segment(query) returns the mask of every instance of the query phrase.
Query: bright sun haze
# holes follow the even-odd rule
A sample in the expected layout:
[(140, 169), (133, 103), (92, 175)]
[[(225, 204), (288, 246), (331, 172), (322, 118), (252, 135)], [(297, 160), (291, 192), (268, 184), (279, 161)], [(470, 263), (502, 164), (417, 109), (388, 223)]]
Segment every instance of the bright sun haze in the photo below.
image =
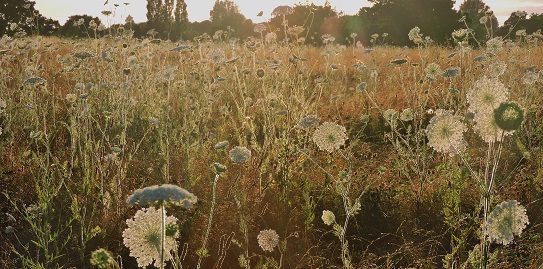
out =
[[(112, 23), (120, 22), (130, 14), (134, 18), (136, 22), (142, 22), (146, 21), (146, 0), (108, 0), (106, 5), (104, 5), (105, 0), (79, 0), (75, 1), (57, 0), (36, 0), (36, 7), (44, 16), (53, 18), (63, 24), (72, 15), (81, 15), (85, 14), (93, 16), (98, 16), (104, 22), (108, 20), (100, 13), (104, 10), (108, 10), (115, 11), (117, 16)], [(306, 1), (294, 0), (236, 0), (235, 2), (244, 16), (256, 23), (264, 21), (270, 18), (271, 13), (274, 8), (280, 5), (294, 5), (299, 2), (303, 4), (312, 2), (316, 5), (324, 5), (325, 0)], [(509, 16), (513, 12), (519, 10), (525, 11), (529, 14), (534, 13), (543, 13), (543, 1), (539, 0), (486, 0), (485, 3), (493, 10), (501, 25)], [(209, 12), (213, 7), (215, 0), (186, 0), (187, 8), (190, 21), (201, 21), (209, 19)], [(338, 11), (351, 15), (356, 14), (360, 8), (372, 5), (366, 0), (329, 0), (330, 4)], [(464, 0), (459, 0), (455, 5), (457, 9)], [(263, 17), (256, 16), (261, 11), (263, 11)], [(116, 8), (114, 4), (120, 5)]]

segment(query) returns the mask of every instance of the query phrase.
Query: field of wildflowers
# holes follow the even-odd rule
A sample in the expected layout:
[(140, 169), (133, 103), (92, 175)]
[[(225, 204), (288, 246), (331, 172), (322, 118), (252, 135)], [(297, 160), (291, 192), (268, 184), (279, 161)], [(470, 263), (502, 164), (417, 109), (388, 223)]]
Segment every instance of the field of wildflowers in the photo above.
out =
[(323, 48), (282, 40), (260, 28), (261, 39), (213, 39), (206, 35), (184, 42), (132, 38), (129, 31), (106, 37), (75, 40), (31, 36), (0, 39), (0, 225), (0, 268), (160, 268), (541, 268), (543, 264), (543, 154), (540, 149), (543, 136), (542, 112), (543, 50), (541, 35), (521, 33), (506, 39), (494, 38), (474, 48), (467, 43), (468, 34), (456, 30), (452, 35), (459, 45), (450, 48), (429, 43), (417, 27), (408, 34), (415, 47), (401, 48), (379, 44), (372, 47), (336, 45), (332, 36), (324, 36)]

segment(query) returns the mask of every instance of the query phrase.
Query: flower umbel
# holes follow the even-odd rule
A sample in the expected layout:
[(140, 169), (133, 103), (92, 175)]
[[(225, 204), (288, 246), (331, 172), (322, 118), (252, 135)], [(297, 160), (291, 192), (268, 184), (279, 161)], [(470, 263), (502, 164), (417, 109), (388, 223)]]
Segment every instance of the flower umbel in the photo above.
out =
[(521, 107), (517, 103), (511, 102), (507, 102), (501, 104), (494, 112), (494, 118), (497, 126), (506, 131), (510, 131), (517, 130), (520, 126), (524, 118), (524, 113)]
[(141, 189), (136, 190), (132, 195), (128, 197), (127, 202), (130, 205), (138, 204), (143, 206), (144, 205), (158, 205), (169, 204), (181, 206), (185, 208), (191, 208), (191, 206), (197, 202), (197, 198), (195, 195), (184, 189), (175, 185), (169, 184), (164, 184), (160, 185), (155, 185), (151, 186)]
[(496, 79), (490, 79), (485, 77), (475, 82), (474, 88), (469, 89), (466, 95), (467, 101), (469, 104), (469, 111), (477, 113), (487, 111), (492, 111), (498, 107), (502, 103), (506, 101), (508, 97), (508, 89), (501, 83)]
[(272, 252), (275, 247), (279, 244), (279, 236), (276, 231), (271, 229), (266, 229), (268, 230), (262, 230), (257, 237), (258, 243), (261, 248), (265, 251), (267, 251)]
[(237, 146), (235, 147), (229, 151), (229, 156), (231, 160), (237, 163), (242, 163), (246, 161), (251, 158), (251, 151), (245, 147), (239, 146)]
[[(162, 232), (162, 210), (151, 207), (138, 210), (133, 218), (131, 218), (126, 221), (128, 228), (123, 231), (123, 242), (130, 250), (130, 256), (135, 257), (139, 267), (145, 267), (151, 265), (156, 267), (160, 267), (161, 253), (161, 236), (165, 235), (164, 246), (165, 253), (170, 253), (173, 249), (177, 247), (176, 238), (178, 237), (178, 233), (168, 236)], [(166, 227), (176, 224), (177, 218), (173, 216), (165, 216), (165, 223)], [(172, 255), (165, 255), (163, 259), (169, 260)]]
[(505, 201), (495, 207), (490, 214), (484, 226), (484, 232), (488, 237), (489, 241), (499, 243), (506, 245), (512, 242), (515, 235), (520, 235), (529, 222), (526, 210), (520, 203), (515, 200), (508, 200), (510, 201)]
[(310, 115), (300, 119), (300, 120), (296, 126), (297, 128), (302, 129), (309, 129), (315, 126), (319, 123), (320, 120), (321, 119), (314, 115)]
[(328, 210), (323, 210), (322, 215), (322, 217), (321, 217), (323, 221), (326, 225), (333, 225), (331, 224), (335, 223), (335, 216), (333, 212)]
[(115, 265), (115, 260), (111, 252), (102, 248), (100, 248), (92, 252), (90, 262), (93, 265), (98, 267), (99, 268), (110, 268)]
[(338, 149), (345, 144), (345, 142), (348, 138), (346, 134), (346, 128), (342, 126), (335, 123), (328, 122), (324, 122), (323, 124), (318, 127), (315, 131), (313, 136), (313, 140), (321, 150), (327, 151), (330, 153)]
[(466, 147), (463, 138), (463, 134), (467, 129), (460, 116), (453, 115), (451, 111), (439, 109), (435, 111), (436, 116), (431, 119), (426, 129), (426, 133), (428, 138), (428, 144), (436, 151), (453, 155), (457, 153), (457, 151), (461, 151)]

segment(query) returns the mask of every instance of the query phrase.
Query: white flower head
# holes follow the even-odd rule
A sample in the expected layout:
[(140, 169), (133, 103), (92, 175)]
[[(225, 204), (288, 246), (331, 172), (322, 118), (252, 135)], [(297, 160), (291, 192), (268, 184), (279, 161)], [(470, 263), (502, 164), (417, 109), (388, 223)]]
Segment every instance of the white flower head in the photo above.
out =
[(429, 64), (428, 64), (424, 70), (425, 70), (426, 78), (431, 80), (435, 80), (437, 77), (437, 76), (441, 74), (442, 72), (440, 65), (436, 63), (431, 63)]
[(183, 188), (176, 185), (170, 184), (163, 184), (161, 185), (155, 185), (151, 186), (141, 189), (136, 190), (133, 194), (128, 197), (127, 202), (130, 205), (138, 204), (139, 205), (160, 205), (169, 204), (181, 206), (185, 208), (191, 208), (193, 204), (197, 203), (197, 197), (193, 194)]
[(520, 235), (529, 222), (526, 210), (520, 203), (515, 200), (509, 200), (501, 203), (493, 209), (488, 217), (487, 221), (484, 225), (483, 230), (489, 241), (506, 245), (512, 242), (515, 235)]
[(276, 231), (271, 229), (266, 229), (268, 230), (262, 230), (257, 237), (258, 243), (261, 248), (265, 251), (267, 251), (272, 252), (277, 245), (278, 247), (279, 241), (279, 236)]
[[(496, 123), (493, 111), (482, 111), (475, 114), (474, 121), (475, 122), (474, 129), (479, 135), (486, 143), (501, 141), (502, 137), (502, 132), (503, 130), (498, 127)], [(505, 137), (514, 133), (514, 131), (506, 131), (503, 133)]]
[(466, 146), (466, 144), (463, 138), (463, 134), (467, 129), (466, 125), (462, 121), (462, 117), (453, 114), (451, 111), (439, 109), (435, 111), (435, 116), (430, 121), (426, 129), (426, 133), (428, 138), (428, 145), (438, 152), (446, 153), (453, 155), (464, 150)]
[(233, 161), (237, 163), (242, 163), (246, 161), (251, 158), (251, 152), (248, 148), (241, 146), (237, 146), (235, 147), (229, 151), (229, 158)]
[(469, 89), (466, 95), (467, 101), (469, 105), (468, 110), (475, 113), (486, 112), (491, 111), (491, 112), (508, 99), (508, 89), (501, 83), (496, 79), (492, 79), (484, 77), (475, 82), (473, 88)]
[(487, 74), (488, 74), (490, 78), (494, 78), (494, 79), (504, 74), (507, 67), (506, 63), (502, 61), (498, 62), (497, 62), (490, 64), (487, 68)]
[(322, 217), (321, 217), (323, 221), (326, 225), (333, 225), (331, 224), (335, 223), (335, 216), (333, 212), (328, 210), (323, 210), (322, 215)]
[[(145, 267), (151, 265), (156, 267), (160, 267), (161, 253), (161, 237), (164, 236), (164, 261), (170, 260), (172, 250), (177, 247), (176, 238), (178, 237), (178, 233), (171, 234), (166, 237), (166, 231), (162, 231), (162, 214), (167, 212), (151, 207), (138, 210), (133, 218), (128, 219), (126, 222), (128, 227), (123, 232), (123, 242), (130, 250), (130, 256), (135, 257), (139, 267)], [(169, 227), (176, 224), (177, 220), (174, 216), (165, 216), (165, 226)]]
[(345, 142), (348, 138), (346, 132), (346, 128), (342, 126), (335, 123), (328, 122), (324, 122), (323, 124), (318, 127), (315, 131), (313, 136), (313, 140), (321, 150), (327, 151), (330, 153), (338, 149), (345, 144)]

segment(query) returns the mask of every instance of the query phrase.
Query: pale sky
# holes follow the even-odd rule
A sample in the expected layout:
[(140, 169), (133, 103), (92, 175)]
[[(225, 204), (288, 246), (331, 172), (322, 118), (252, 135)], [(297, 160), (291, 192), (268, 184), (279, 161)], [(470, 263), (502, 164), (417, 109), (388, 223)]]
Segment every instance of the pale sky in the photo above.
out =
[[(107, 19), (100, 13), (104, 10), (108, 10), (115, 11), (115, 16), (110, 16), (110, 24), (124, 22), (127, 15), (132, 15), (137, 23), (146, 21), (146, 6), (147, 0), (109, 0), (108, 4), (104, 5), (105, 0), (35, 0), (37, 9), (45, 16), (58, 20), (61, 25), (72, 15), (81, 15), (85, 14), (93, 16), (98, 16), (106, 25)], [(265, 21), (269, 19), (274, 8), (280, 5), (288, 5), (292, 6), (297, 3), (313, 2), (317, 5), (324, 5), (325, 0), (316, 0), (312, 1), (302, 0), (235, 0), (242, 14), (256, 23)], [(534, 13), (543, 13), (543, 0), (483, 0), (493, 10), (501, 25), (509, 17), (512, 12), (519, 10), (525, 11), (529, 14)], [(186, 3), (190, 21), (201, 21), (209, 19), (209, 12), (213, 6), (216, 0), (185, 0)], [(361, 7), (372, 5), (366, 0), (329, 0), (330, 4), (337, 10), (349, 15), (356, 14)], [(457, 0), (456, 6), (457, 9), (464, 0)], [(262, 10), (265, 16), (259, 17), (255, 16)], [(114, 4), (120, 4), (115, 8)], [(127, 5), (122, 3), (130, 3)]]

